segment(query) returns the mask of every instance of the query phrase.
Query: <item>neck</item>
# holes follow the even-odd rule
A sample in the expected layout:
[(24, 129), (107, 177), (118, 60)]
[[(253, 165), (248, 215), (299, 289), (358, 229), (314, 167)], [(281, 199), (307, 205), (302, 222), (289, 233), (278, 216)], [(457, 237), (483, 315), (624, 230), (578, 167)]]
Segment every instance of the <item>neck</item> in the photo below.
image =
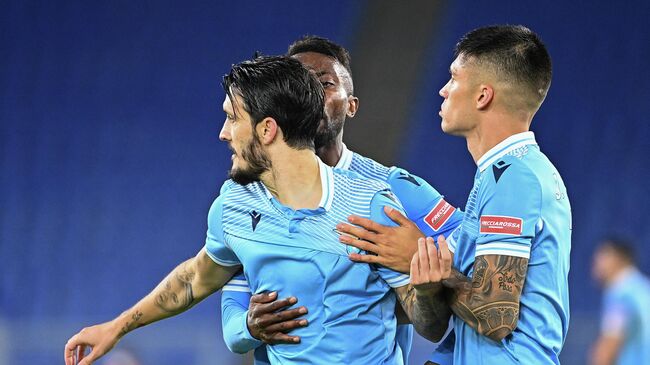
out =
[(324, 146), (319, 147), (316, 152), (318, 156), (323, 162), (329, 166), (336, 166), (342, 156), (343, 150), (342, 133), (340, 133), (333, 141), (328, 144)]
[(471, 131), (466, 135), (467, 147), (475, 163), (487, 152), (495, 146), (510, 136), (520, 133), (525, 132), (529, 130), (530, 123), (525, 123), (518, 120), (508, 120), (508, 118), (498, 118), (491, 121), (487, 121), (478, 124), (476, 128)]
[(634, 267), (631, 265), (624, 265), (617, 269), (606, 281), (604, 286), (608, 287), (619, 281), (628, 275), (633, 271)]
[(271, 153), (271, 158), (272, 168), (268, 171), (262, 174), (261, 181), (278, 201), (282, 204), (295, 210), (302, 209), (316, 209), (320, 201), (322, 194), (322, 189), (320, 177), (320, 168), (314, 152), (308, 149), (301, 150), (297, 150), (287, 147), (277, 153)]

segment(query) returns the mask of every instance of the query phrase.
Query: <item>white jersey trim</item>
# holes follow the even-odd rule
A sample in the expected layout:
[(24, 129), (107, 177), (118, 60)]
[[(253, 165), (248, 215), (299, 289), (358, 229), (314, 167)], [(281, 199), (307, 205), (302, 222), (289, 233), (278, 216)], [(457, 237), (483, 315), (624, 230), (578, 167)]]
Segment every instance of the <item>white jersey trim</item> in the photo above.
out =
[(513, 135), (507, 138), (493, 147), (482, 156), (476, 163), (480, 171), (482, 172), (489, 166), (512, 150), (523, 147), (527, 145), (537, 145), (533, 131), (528, 131)]

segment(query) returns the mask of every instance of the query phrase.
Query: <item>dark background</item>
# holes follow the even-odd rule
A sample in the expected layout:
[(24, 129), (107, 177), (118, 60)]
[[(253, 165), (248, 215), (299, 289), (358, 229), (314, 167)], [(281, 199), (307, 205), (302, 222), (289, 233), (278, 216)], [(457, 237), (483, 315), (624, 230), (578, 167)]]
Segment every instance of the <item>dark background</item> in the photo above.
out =
[[(447, 80), (453, 45), (465, 32), (480, 26), (499, 23), (524, 24), (538, 33), (547, 44), (555, 65), (551, 91), (531, 126), (543, 151), (554, 161), (567, 186), (573, 210), (573, 241), (570, 279), (572, 323), (562, 359), (566, 363), (581, 364), (597, 330), (600, 293), (590, 277), (591, 256), (600, 236), (614, 232), (635, 239), (640, 267), (647, 271), (650, 265), (644, 245), (650, 238), (646, 210), (650, 205), (650, 169), (646, 159), (650, 151), (649, 2), (417, 1), (410, 2), (333, 0), (326, 2), (284, 1), (256, 1), (244, 2), (104, 1), (96, 2), (0, 1), (0, 364), (61, 364), (64, 341), (81, 327), (114, 317), (152, 289), (169, 270), (198, 251), (203, 246), (207, 211), (230, 165), (230, 154), (218, 138), (223, 117), (220, 78), (232, 64), (250, 57), (256, 49), (267, 54), (283, 53), (290, 43), (304, 34), (322, 35), (349, 47), (361, 112), (347, 124), (345, 140), (349, 147), (389, 165), (395, 163), (427, 179), (453, 203), (463, 207), (476, 169), (462, 139), (444, 135), (440, 130), (438, 91)], [(181, 316), (143, 329), (126, 337), (117, 348), (134, 353), (145, 364), (241, 364), (245, 359), (227, 352), (220, 335), (218, 294)], [(428, 350), (425, 341), (415, 343), (413, 364), (420, 364)]]

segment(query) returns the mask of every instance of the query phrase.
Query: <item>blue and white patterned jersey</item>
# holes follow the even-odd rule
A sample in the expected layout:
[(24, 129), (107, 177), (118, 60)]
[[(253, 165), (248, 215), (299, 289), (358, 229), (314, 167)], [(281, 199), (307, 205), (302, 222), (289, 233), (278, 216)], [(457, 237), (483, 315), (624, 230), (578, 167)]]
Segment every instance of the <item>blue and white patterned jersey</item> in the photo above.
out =
[[(392, 167), (387, 167), (371, 159), (360, 155), (351, 151), (344, 146), (341, 157), (334, 169), (356, 172), (363, 177), (375, 179), (388, 183), (401, 202), (408, 217), (415, 222), (425, 235), (435, 237), (441, 235), (448, 236), (462, 221), (462, 212), (446, 202), (441, 194), (424, 180), (400, 168)], [(241, 271), (223, 288), (222, 303), (222, 324), (224, 339), (230, 350), (239, 353), (246, 353), (255, 347), (255, 365), (261, 365), (268, 364), (265, 347), (248, 332), (246, 324), (246, 315), (251, 293), (244, 275)], [(413, 325), (399, 325), (397, 331), (397, 341), (402, 350), (404, 363), (408, 363), (408, 357), (413, 336)], [(435, 358), (442, 365), (451, 364), (452, 354), (448, 350), (444, 354)]]
[(308, 327), (296, 329), (291, 333), (301, 337), (301, 344), (267, 346), (267, 352), (271, 363), (292, 364), (324, 364), (347, 363), (352, 359), (365, 364), (402, 364), (402, 354), (395, 342), (396, 321), (395, 314), (395, 293), (390, 289), (408, 285), (409, 276), (381, 267), (364, 264), (356, 264), (347, 258), (353, 248), (340, 243), (334, 229), (337, 224), (353, 214), (379, 221), (383, 224), (392, 224), (382, 211), (386, 205), (402, 210), (401, 205), (385, 183), (363, 178), (355, 174), (330, 168), (319, 161), (322, 195), (318, 208), (294, 210), (279, 203), (260, 181), (246, 185), (232, 185), (214, 201), (208, 217), (208, 230), (205, 248), (208, 255), (218, 264), (228, 266), (243, 264), (244, 273), (252, 292), (277, 291), (280, 297), (296, 296), (310, 311), (305, 317), (311, 323)]
[(462, 224), (453, 234), (449, 242), (451, 250), (455, 252), (454, 265), (465, 275), (472, 277), (475, 257), (485, 255), (501, 255), (523, 257), (529, 260), (527, 273), (520, 300), (519, 321), (516, 329), (500, 343), (478, 333), (459, 318), (455, 318), (456, 343), (454, 351), (454, 363), (462, 364), (559, 364), (559, 354), (568, 330), (569, 316), (568, 274), (571, 240), (571, 210), (565, 186), (557, 170), (540, 150), (531, 131), (511, 136), (494, 147), (477, 161), (478, 168), (473, 186), (468, 199)]

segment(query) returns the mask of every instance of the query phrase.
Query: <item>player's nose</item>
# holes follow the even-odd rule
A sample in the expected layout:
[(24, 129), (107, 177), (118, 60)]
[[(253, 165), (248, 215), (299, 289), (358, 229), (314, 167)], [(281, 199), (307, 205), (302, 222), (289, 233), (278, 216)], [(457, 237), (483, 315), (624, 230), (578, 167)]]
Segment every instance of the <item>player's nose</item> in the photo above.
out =
[(228, 127), (228, 123), (226, 122), (224, 122), (219, 134), (219, 139), (222, 141), (230, 141), (231, 139), (230, 131)]

